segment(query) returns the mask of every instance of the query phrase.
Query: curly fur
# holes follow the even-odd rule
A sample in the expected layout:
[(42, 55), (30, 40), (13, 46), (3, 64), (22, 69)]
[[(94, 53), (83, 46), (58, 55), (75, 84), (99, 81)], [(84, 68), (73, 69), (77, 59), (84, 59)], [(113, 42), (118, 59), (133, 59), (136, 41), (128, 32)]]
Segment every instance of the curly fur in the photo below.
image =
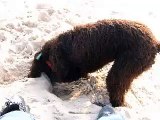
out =
[[(45, 44), (40, 52), (42, 53), (42, 57), (38, 60), (34, 59), (29, 75), (29, 77), (39, 77), (41, 74), (41, 72), (45, 72), (48, 76), (53, 84), (56, 82), (69, 82), (77, 80), (81, 77), (86, 77), (88, 73), (94, 72), (102, 67), (108, 63), (114, 60), (114, 63), (110, 70), (106, 79), (107, 88), (109, 93), (110, 101), (113, 106), (119, 106), (123, 105), (124, 101), (124, 95), (128, 90), (133, 80), (142, 73), (151, 67), (154, 61), (156, 54), (160, 49), (160, 44), (156, 40), (149, 28), (142, 24), (134, 21), (113, 19), (114, 20), (105, 20), (99, 21), (95, 23), (84, 25), (76, 27), (72, 30), (70, 30), (49, 41)], [(53, 67), (49, 68), (45, 61), (49, 60)], [(36, 57), (39, 52), (34, 56)]]

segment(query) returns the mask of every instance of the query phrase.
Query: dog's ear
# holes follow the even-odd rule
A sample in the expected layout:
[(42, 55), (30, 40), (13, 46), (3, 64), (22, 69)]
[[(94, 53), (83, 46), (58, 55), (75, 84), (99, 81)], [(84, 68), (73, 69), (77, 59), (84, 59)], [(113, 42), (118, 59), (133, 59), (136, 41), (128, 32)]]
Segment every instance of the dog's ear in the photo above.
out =
[(60, 59), (57, 63), (59, 72), (59, 77), (60, 75), (63, 82), (63, 78), (65, 80), (68, 75), (69, 71), (69, 68), (66, 61), (64, 59)]
[(65, 79), (69, 71), (67, 59), (66, 55), (64, 53), (60, 48), (56, 47), (56, 48), (52, 50), (52, 52), (53, 50), (52, 55), (49, 56), (49, 59), (53, 67), (54, 72), (57, 74), (58, 78), (63, 79)]
[(69, 71), (69, 68), (67, 66), (67, 62), (65, 61), (66, 60), (60, 57), (56, 57), (53, 61), (53, 59), (50, 59), (50, 61), (52, 65), (52, 69), (55, 74), (56, 74), (59, 79), (65, 79)]
[(29, 78), (33, 78), (40, 77), (41, 73), (41, 67), (42, 53), (41, 52), (37, 52), (34, 57), (34, 59), (32, 63), (32, 65), (30, 69), (30, 73), (28, 75)]

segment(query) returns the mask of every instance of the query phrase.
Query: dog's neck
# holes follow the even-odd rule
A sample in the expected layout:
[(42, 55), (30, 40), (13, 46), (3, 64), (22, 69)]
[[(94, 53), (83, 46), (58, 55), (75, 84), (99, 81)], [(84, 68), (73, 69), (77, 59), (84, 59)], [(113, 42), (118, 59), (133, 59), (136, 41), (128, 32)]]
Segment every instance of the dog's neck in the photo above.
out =
[(46, 63), (48, 66), (48, 67), (52, 69), (52, 65), (50, 61), (48, 60), (47, 59)]

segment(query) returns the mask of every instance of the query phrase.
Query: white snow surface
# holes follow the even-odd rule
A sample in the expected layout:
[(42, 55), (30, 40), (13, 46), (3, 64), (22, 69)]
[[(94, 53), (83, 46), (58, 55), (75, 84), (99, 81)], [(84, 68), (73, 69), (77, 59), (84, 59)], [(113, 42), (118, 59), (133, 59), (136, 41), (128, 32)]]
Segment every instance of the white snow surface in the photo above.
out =
[[(59, 98), (57, 96), (50, 92), (52, 87), (47, 78), (43, 75), (39, 78), (34, 79), (26, 77), (34, 55), (41, 47), (45, 42), (61, 33), (73, 28), (74, 26), (87, 23), (93, 22), (104, 19), (117, 18), (135, 20), (146, 24), (152, 31), (158, 40), (160, 40), (160, 2), (157, 0), (0, 0), (0, 72), (0, 106), (3, 106), (6, 97), (14, 95), (22, 95), (31, 109), (31, 113), (34, 114), (37, 120), (95, 120), (101, 107), (91, 104), (90, 99), (84, 95), (80, 96), (76, 99), (66, 101)], [(126, 96), (126, 102), (129, 106), (115, 108), (117, 112), (121, 114), (126, 120), (158, 120), (160, 113), (160, 57), (158, 53), (155, 62), (155, 63), (151, 69), (145, 72), (134, 81), (130, 90)]]

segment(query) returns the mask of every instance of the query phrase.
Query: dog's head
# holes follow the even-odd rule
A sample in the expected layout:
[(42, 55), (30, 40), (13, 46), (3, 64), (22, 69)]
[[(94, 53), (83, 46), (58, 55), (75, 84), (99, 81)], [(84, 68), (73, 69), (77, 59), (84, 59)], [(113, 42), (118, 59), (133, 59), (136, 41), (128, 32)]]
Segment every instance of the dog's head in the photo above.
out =
[(58, 54), (55, 50), (54, 53), (49, 53), (51, 54), (47, 55), (46, 54), (41, 52), (37, 52), (34, 57), (33, 64), (32, 62), (31, 73), (30, 71), (29, 77), (39, 77), (43, 71), (44, 74), (45, 73), (50, 80), (53, 85), (56, 82), (68, 82), (66, 81), (69, 69), (67, 66), (66, 60), (64, 58), (60, 57), (60, 53)]
[(33, 60), (29, 75), (28, 76), (29, 78), (33, 78), (40, 77), (42, 72), (44, 72), (50, 80), (53, 85), (56, 81), (57, 83), (57, 80), (55, 72), (53, 72), (53, 63), (52, 65), (48, 59), (46, 58), (49, 58), (45, 55), (40, 51), (41, 52), (37, 52), (34, 57), (34, 60)]
[(76, 80), (81, 77), (81, 76), (80, 72), (78, 68), (74, 67), (74, 65), (68, 62), (67, 58), (59, 49), (59, 51), (56, 49), (53, 50), (52, 48), (51, 52), (41, 51), (36, 53), (34, 58), (30, 72), (28, 76), (29, 77), (35, 78), (36, 77), (40, 77), (40, 76), (42, 72), (46, 74), (50, 80), (53, 85), (56, 82), (71, 82), (75, 80)]

